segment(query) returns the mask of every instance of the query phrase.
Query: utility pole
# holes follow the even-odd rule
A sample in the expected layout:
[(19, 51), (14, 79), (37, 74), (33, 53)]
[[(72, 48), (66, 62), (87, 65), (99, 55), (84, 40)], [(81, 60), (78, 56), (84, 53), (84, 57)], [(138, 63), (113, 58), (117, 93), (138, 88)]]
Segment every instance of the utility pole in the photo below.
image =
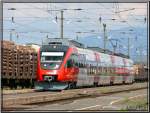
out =
[(104, 52), (106, 48), (106, 46), (107, 37), (106, 34), (106, 24), (103, 24), (104, 32)]
[(46, 36), (47, 40), (48, 38), (48, 33)]
[[(67, 9), (53, 10), (47, 10), (50, 11), (59, 11), (61, 14), (60, 21), (61, 19), (60, 24), (60, 38), (64, 39), (63, 38), (63, 26), (64, 28), (63, 24), (63, 20), (64, 20), (63, 16), (64, 10), (78, 10), (79, 11), (84, 9), (78, 8), (76, 9)], [(57, 18), (58, 20), (57, 15), (55, 19), (57, 20)]]
[(137, 48), (136, 51), (138, 51), (137, 56), (137, 60), (139, 64), (142, 64), (142, 47), (141, 46)]
[(118, 46), (118, 40), (117, 39), (113, 39), (117, 42), (116, 43), (114, 46), (114, 53), (115, 53)]
[(143, 51), (141, 46), (140, 48), (139, 46), (140, 58), (140, 62), (142, 65), (142, 51)]
[(10, 32), (10, 41), (12, 41), (12, 37), (14, 31), (15, 33), (15, 29), (11, 29)]
[(61, 32), (60, 36), (63, 40), (63, 12), (65, 11), (61, 10)]
[(111, 39), (108, 40), (110, 41), (113, 48), (113, 54), (114, 54), (116, 49), (116, 45), (113, 44)]
[(122, 46), (123, 45), (119, 44), (119, 53), (121, 53), (121, 51), (120, 51)]
[(12, 31), (10, 31), (10, 41), (12, 41)]
[(78, 34), (76, 37), (76, 40), (78, 40)]
[(130, 38), (128, 36), (128, 55), (130, 58)]

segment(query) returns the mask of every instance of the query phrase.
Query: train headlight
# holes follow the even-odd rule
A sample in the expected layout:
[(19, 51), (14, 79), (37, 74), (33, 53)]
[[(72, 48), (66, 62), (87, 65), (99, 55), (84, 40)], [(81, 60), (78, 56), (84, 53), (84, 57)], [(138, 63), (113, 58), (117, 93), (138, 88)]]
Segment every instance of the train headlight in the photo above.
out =
[(53, 48), (56, 48), (56, 45), (54, 45)]

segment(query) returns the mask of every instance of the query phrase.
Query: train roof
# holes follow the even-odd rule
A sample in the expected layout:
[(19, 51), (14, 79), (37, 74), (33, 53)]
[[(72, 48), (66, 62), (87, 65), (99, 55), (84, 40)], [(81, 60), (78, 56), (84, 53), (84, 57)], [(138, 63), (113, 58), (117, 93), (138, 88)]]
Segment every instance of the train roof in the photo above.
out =
[(42, 45), (60, 45), (71, 46), (75, 46), (80, 48), (84, 48), (84, 44), (81, 43), (71, 39), (67, 38), (62, 38), (64, 39), (58, 38), (47, 38), (43, 43)]
[(129, 56), (125, 55), (121, 53), (115, 53), (107, 49), (105, 49), (97, 47), (87, 47), (85, 48), (85, 45), (77, 41), (67, 38), (62, 38), (64, 39), (60, 38), (47, 38), (43, 43), (42, 45), (62, 45), (69, 46), (73, 46), (81, 48), (90, 49), (88, 50), (93, 50), (98, 52), (107, 54), (112, 55), (113, 55), (129, 59)]
[(105, 49), (97, 47), (87, 47), (87, 49), (95, 50), (95, 51), (107, 54), (112, 55), (119, 56), (124, 58), (128, 58), (130, 57), (126, 55), (121, 53), (114, 53), (114, 52), (107, 49)]

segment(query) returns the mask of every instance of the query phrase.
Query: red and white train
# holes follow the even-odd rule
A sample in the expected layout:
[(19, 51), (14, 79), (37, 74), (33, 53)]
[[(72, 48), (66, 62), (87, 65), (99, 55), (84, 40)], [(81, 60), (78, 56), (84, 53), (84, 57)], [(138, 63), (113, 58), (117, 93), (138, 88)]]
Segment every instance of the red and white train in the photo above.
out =
[(37, 76), (37, 80), (35, 84), (35, 88), (39, 90), (58, 90), (70, 88), (74, 88), (77, 86), (90, 86), (95, 85), (95, 86), (107, 84), (116, 84), (129, 83), (133, 83), (134, 81), (133, 68), (133, 61), (130, 59), (123, 57), (112, 55), (107, 54), (99, 52), (85, 48), (78, 47), (76, 46), (70, 41), (66, 39), (49, 39), (49, 40), (45, 42), (39, 50), (38, 53), (38, 57)]

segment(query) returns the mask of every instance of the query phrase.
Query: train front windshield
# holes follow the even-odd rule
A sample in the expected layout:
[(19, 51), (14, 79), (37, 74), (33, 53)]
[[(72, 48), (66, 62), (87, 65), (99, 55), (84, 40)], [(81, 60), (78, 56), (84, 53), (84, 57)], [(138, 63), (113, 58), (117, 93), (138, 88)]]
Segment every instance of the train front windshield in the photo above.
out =
[(60, 66), (63, 60), (64, 54), (64, 52), (41, 52), (41, 67), (42, 69), (46, 69), (48, 70), (51, 69), (49, 70), (54, 69), (58, 69)]

